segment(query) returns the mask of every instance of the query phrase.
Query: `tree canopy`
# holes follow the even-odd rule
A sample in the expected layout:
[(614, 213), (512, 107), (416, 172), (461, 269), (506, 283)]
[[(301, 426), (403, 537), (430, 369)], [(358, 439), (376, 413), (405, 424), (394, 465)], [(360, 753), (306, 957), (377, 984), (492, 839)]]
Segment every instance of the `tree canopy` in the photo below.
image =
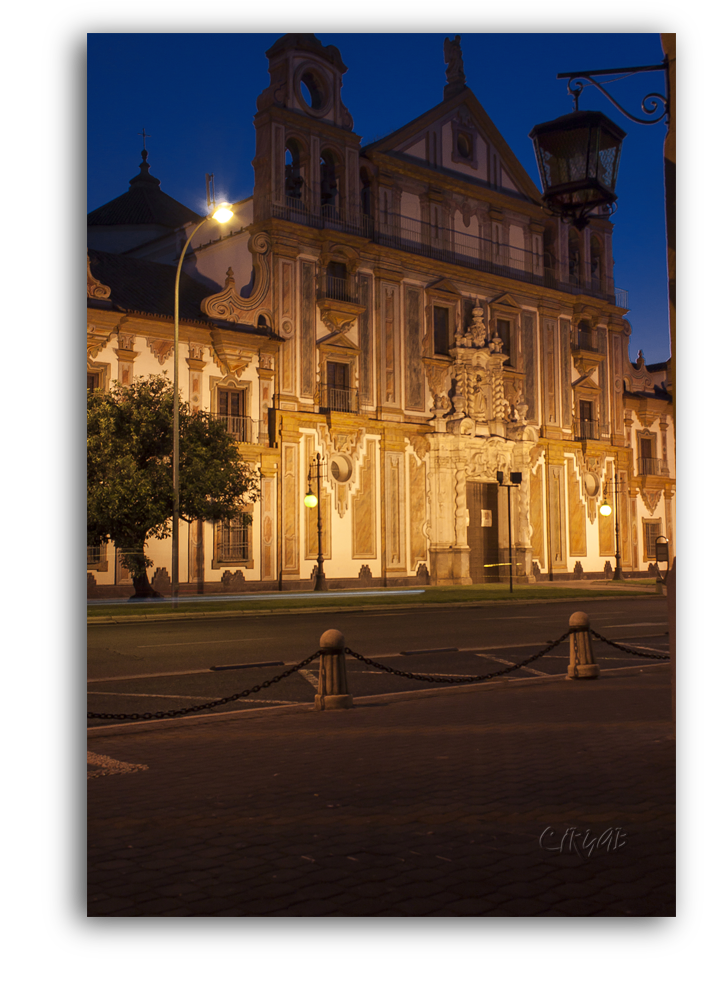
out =
[[(173, 410), (173, 383), (163, 375), (138, 378), (128, 387), (115, 383), (108, 391), (88, 393), (87, 411), (87, 545), (96, 545), (112, 540), (122, 551), (122, 561), (132, 574), (136, 596), (152, 595), (145, 572), (152, 562), (144, 553), (146, 539), (170, 536), (173, 507), (172, 458)], [(251, 522), (245, 506), (258, 498), (258, 485), (252, 472), (241, 459), (236, 442), (221, 421), (204, 412), (192, 412), (187, 403), (180, 402), (179, 490), (180, 516), (183, 520), (238, 521)]]

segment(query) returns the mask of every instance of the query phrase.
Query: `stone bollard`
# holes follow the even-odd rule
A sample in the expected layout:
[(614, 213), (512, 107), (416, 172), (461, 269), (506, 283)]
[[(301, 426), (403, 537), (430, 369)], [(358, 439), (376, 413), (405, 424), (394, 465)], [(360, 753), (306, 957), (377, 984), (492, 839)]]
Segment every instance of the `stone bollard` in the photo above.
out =
[(344, 650), (345, 642), (343, 634), (339, 630), (331, 629), (323, 633), (320, 640), (320, 661), (318, 693), (315, 697), (315, 707), (318, 711), (322, 710), (354, 707), (352, 697), (348, 692)]
[(590, 621), (588, 615), (583, 612), (576, 612), (569, 618), (570, 636), (570, 658), (568, 670), (568, 679), (597, 679), (599, 675), (599, 668), (594, 660), (589, 630)]

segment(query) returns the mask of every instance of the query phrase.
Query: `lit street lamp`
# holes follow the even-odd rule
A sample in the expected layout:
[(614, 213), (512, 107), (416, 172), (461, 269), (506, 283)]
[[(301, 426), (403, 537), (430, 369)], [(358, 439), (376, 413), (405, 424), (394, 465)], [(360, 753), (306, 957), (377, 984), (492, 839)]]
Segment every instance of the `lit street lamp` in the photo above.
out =
[[(317, 522), (318, 544), (317, 567), (315, 579), (314, 591), (325, 591), (329, 590), (323, 570), (324, 559), (322, 549), (322, 527), (321, 506), (319, 501), (321, 476), (321, 458), (320, 453), (316, 453), (315, 459), (310, 463), (308, 475), (308, 491), (304, 498), (304, 505), (310, 509), (317, 507)], [(311, 481), (315, 476), (316, 482), (317, 495), (312, 492)]]
[(522, 480), (522, 473), (518, 472), (510, 472), (510, 483), (504, 482), (504, 472), (500, 470), (495, 474), (500, 487), (507, 488), (508, 514), (508, 533), (509, 555), (509, 585), (510, 593), (513, 593), (513, 571), (512, 548), (511, 511), (510, 489), (520, 487)]
[(179, 589), (179, 285), (181, 269), (186, 252), (193, 237), (201, 226), (210, 219), (223, 224), (234, 216), (231, 204), (223, 203), (217, 205), (208, 199), (209, 185), (209, 175), (207, 175), (207, 199), (210, 213), (194, 227), (186, 240), (177, 265), (174, 295), (174, 367), (173, 390), (173, 432), (172, 447), (173, 499), (172, 522), (172, 603), (176, 608)]
[(601, 516), (610, 516), (612, 509), (615, 513), (615, 555), (616, 565), (613, 577), (614, 582), (623, 580), (621, 569), (620, 532), (618, 510), (618, 498), (616, 484), (616, 473), (614, 468), (612, 489), (613, 497), (613, 509), (607, 500), (604, 487), (604, 498), (599, 510)]

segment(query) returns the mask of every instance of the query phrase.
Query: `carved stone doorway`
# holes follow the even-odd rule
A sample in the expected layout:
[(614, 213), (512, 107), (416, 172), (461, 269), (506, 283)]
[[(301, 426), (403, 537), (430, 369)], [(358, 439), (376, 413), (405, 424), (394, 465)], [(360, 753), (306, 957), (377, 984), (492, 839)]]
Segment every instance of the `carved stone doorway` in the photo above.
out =
[(500, 578), (498, 532), (498, 483), (467, 482), (467, 507), (469, 515), (469, 523), (467, 529), (467, 540), (470, 550), (470, 575), (473, 583), (484, 583), (499, 582)]

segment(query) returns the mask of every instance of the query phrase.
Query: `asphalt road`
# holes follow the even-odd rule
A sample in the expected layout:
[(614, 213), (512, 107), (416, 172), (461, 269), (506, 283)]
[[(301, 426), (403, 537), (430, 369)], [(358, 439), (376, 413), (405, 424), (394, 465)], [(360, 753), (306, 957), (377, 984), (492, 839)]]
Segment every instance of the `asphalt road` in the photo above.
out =
[[(486, 605), (464, 608), (446, 606), (360, 611), (329, 611), (307, 614), (274, 613), (253, 617), (90, 625), (88, 632), (88, 711), (99, 713), (152, 713), (179, 709), (232, 695), (270, 679), (318, 650), (320, 634), (334, 627), (343, 632), (348, 647), (393, 669), (449, 676), (486, 674), (521, 661), (567, 631), (569, 616), (576, 610), (588, 612), (593, 629), (620, 643), (665, 654), (669, 650), (666, 599), (637, 597), (595, 601), (576, 595), (569, 601), (538, 604)], [(274, 685), (228, 706), (230, 710), (313, 700), (317, 686), (318, 660)], [(389, 675), (350, 657), (347, 661), (349, 689), (354, 696), (429, 687), (433, 684)], [(568, 661), (568, 641), (526, 667), (508, 674), (510, 678), (566, 673)], [(602, 669), (650, 662), (597, 641), (594, 656)], [(213, 710), (226, 712), (226, 705)]]

